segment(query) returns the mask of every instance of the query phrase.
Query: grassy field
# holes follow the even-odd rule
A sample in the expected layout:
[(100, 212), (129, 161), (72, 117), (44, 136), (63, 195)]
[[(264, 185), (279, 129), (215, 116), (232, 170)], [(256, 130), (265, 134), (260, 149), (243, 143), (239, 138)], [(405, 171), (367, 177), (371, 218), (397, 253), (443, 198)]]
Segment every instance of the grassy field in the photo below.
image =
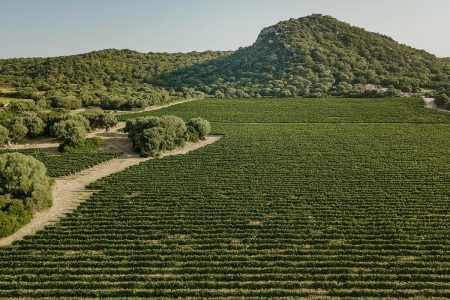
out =
[(199, 116), (212, 120), (213, 132), (225, 135), (219, 142), (185, 155), (152, 160), (96, 182), (92, 187), (100, 190), (59, 223), (0, 251), (0, 297), (156, 297), (270, 297), (360, 297), (364, 298), (427, 297), (450, 298), (450, 230), (450, 196), (448, 186), (450, 175), (450, 115), (423, 108), (421, 99), (311, 99), (307, 100), (202, 100), (173, 107), (150, 114), (176, 114), (185, 118)]

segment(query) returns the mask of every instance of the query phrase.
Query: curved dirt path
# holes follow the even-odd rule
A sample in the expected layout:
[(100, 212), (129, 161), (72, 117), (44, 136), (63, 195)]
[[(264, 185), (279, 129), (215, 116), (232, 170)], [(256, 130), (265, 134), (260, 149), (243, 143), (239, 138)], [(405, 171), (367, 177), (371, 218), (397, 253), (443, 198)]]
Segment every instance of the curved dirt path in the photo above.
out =
[[(87, 185), (97, 180), (115, 173), (121, 172), (127, 168), (148, 160), (157, 158), (143, 158), (136, 155), (128, 153), (121, 157), (110, 160), (72, 175), (56, 178), (52, 188), (53, 204), (49, 209), (42, 211), (36, 213), (30, 222), (11, 235), (4, 238), (0, 239), (0, 246), (6, 246), (27, 236), (31, 235), (44, 228), (46, 225), (54, 223), (76, 208), (82, 202), (88, 199), (95, 191), (86, 188)], [(195, 143), (187, 143), (184, 147), (162, 153), (160, 157), (162, 157), (185, 154), (220, 140), (221, 136), (208, 136), (206, 140)]]

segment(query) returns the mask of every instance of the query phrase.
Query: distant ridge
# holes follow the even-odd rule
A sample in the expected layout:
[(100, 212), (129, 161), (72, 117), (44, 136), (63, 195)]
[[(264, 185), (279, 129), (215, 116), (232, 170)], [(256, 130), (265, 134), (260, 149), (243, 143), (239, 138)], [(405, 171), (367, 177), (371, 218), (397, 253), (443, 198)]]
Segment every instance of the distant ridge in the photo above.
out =
[(128, 109), (163, 102), (175, 98), (192, 98), (208, 95), (218, 97), (312, 97), (337, 96), (368, 96), (373, 97), (394, 95), (400, 91), (413, 93), (421, 88), (450, 89), (450, 59), (439, 58), (422, 50), (399, 44), (390, 37), (355, 27), (331, 17), (316, 14), (298, 19), (291, 19), (263, 29), (253, 45), (232, 52), (216, 51), (181, 53), (140, 53), (135, 51), (109, 49), (78, 55), (47, 58), (9, 59), (0, 60), (0, 85), (15, 87), (18, 92), (16, 96), (25, 98), (42, 96), (54, 106), (100, 106), (107, 109)]
[(387, 87), (392, 86), (405, 92), (410, 92), (422, 87), (436, 88), (443, 85), (448, 86), (450, 77), (450, 60), (439, 58), (422, 50), (418, 50), (398, 43), (389, 37), (352, 26), (329, 16), (323, 16), (318, 14), (296, 19), (291, 19), (263, 29), (253, 45), (240, 49), (231, 55), (195, 65), (191, 68), (164, 77), (164, 81), (178, 87), (179, 85), (193, 87), (211, 94), (240, 97), (255, 96), (314, 96), (318, 97), (332, 94), (339, 95), (357, 91), (363, 89), (365, 84), (373, 84)]

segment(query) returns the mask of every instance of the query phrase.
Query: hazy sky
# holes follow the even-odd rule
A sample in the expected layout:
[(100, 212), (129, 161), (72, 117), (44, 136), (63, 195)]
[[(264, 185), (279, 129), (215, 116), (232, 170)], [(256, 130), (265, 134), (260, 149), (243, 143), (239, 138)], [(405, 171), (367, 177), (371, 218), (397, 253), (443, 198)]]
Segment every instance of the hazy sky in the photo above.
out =
[(430, 52), (439, 56), (450, 57), (450, 0), (271, 0), (0, 0), (0, 58), (40, 56), (54, 56), (80, 53), (108, 48), (131, 49), (143, 52), (180, 52), (210, 50), (232, 50), (252, 44), (262, 28), (290, 18), (297, 18), (314, 13), (328, 14), (356, 26), (391, 36), (398, 41)]

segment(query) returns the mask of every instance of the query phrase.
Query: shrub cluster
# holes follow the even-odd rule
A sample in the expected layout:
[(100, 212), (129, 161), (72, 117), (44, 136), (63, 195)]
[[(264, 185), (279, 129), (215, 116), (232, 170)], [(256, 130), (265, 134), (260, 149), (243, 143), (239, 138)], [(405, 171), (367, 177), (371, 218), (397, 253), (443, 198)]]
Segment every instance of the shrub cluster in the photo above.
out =
[(26, 101), (12, 101), (8, 106), (0, 109), (0, 146), (9, 143), (15, 143), (19, 142), (25, 138), (36, 138), (42, 136), (50, 136), (55, 137), (61, 140), (60, 151), (88, 151), (97, 149), (104, 143), (99, 139), (86, 139), (88, 132), (94, 129), (103, 128), (107, 130), (117, 124), (117, 119), (113, 114), (105, 112), (100, 109), (89, 109), (80, 114), (76, 114), (64, 109), (54, 109), (50, 111), (41, 110), (35, 105), (31, 105)]
[(436, 105), (441, 108), (445, 109), (450, 110), (450, 89), (445, 90), (443, 89), (436, 91), (434, 95)]
[(113, 114), (109, 113), (97, 108), (91, 108), (82, 113), (82, 116), (86, 118), (89, 122), (91, 129), (98, 129), (100, 128), (108, 130), (112, 127), (114, 127), (118, 123), (117, 119)]
[(194, 118), (185, 123), (181, 118), (171, 115), (167, 115), (159, 117), (151, 116), (127, 120), (125, 130), (128, 134), (129, 138), (132, 139), (135, 150), (143, 156), (155, 156), (159, 155), (161, 151), (171, 150), (184, 145), (186, 141), (195, 142), (206, 137), (211, 129), (209, 122), (201, 118)]
[(29, 221), (34, 212), (48, 207), (52, 205), (51, 187), (52, 179), (47, 176), (47, 171), (44, 165), (39, 161), (33, 157), (18, 153), (8, 153), (0, 155), (0, 237), (6, 236), (14, 232)]

